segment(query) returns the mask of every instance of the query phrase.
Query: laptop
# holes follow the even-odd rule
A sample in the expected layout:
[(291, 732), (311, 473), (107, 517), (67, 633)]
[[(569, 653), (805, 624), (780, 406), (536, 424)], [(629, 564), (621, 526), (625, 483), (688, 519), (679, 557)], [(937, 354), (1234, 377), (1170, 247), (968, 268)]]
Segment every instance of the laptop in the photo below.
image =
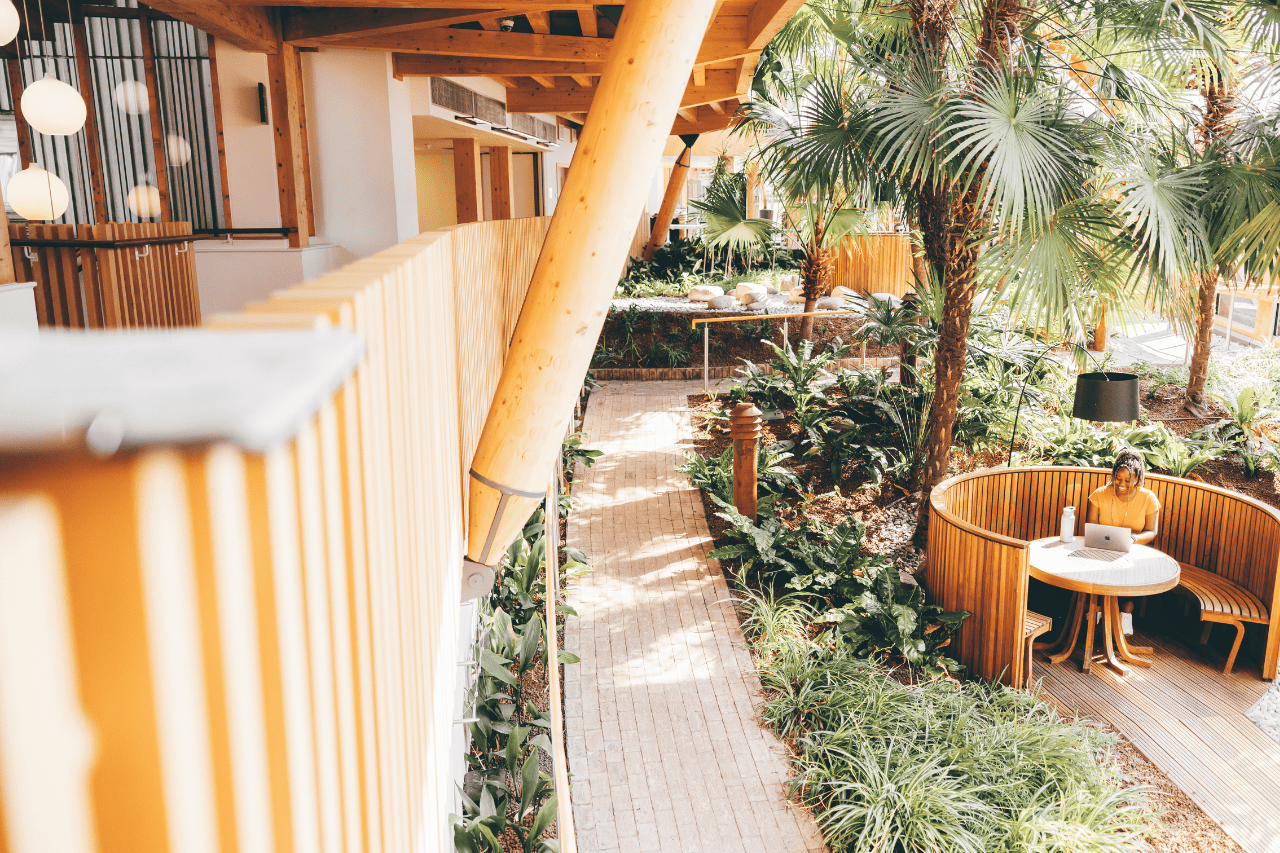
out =
[(1129, 528), (1090, 523), (1085, 524), (1085, 547), (1091, 549), (1098, 549), (1126, 553), (1130, 551), (1133, 541), (1132, 532)]

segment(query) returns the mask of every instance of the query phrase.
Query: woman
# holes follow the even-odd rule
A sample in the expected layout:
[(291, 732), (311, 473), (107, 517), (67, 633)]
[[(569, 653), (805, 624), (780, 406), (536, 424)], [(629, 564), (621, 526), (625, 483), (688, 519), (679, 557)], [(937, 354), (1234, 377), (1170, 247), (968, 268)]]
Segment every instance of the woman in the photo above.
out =
[(1154, 493), (1144, 487), (1145, 469), (1142, 455), (1132, 450), (1124, 450), (1117, 454), (1110, 483), (1092, 492), (1088, 498), (1087, 522), (1112, 526), (1129, 528), (1133, 533), (1133, 542), (1140, 544), (1148, 544), (1153, 541), (1158, 531), (1160, 504)]

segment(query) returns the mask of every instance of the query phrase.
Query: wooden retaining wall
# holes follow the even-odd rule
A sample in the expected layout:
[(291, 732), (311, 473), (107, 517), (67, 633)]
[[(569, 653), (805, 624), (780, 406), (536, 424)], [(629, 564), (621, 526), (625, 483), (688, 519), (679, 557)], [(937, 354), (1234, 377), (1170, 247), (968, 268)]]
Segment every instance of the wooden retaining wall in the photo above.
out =
[[(1109, 470), (1051, 466), (989, 469), (956, 477), (939, 484), (932, 492), (927, 572), (924, 581), (931, 596), (947, 610), (966, 609), (972, 614), (961, 629), (954, 656), (980, 676), (1020, 686), (1023, 669), (1021, 646), (1027, 582), (1026, 548), (1028, 541), (1057, 533), (1062, 510), (1067, 504), (1082, 508), (1089, 493), (1109, 480)], [(1191, 480), (1148, 473), (1146, 483), (1162, 503), (1159, 532), (1152, 546), (1178, 560), (1221, 575), (1256, 594), (1268, 607), (1272, 618), (1264, 636), (1253, 635), (1253, 648), (1262, 650), (1264, 678), (1275, 679), (1280, 655), (1280, 512), (1247, 496)]]

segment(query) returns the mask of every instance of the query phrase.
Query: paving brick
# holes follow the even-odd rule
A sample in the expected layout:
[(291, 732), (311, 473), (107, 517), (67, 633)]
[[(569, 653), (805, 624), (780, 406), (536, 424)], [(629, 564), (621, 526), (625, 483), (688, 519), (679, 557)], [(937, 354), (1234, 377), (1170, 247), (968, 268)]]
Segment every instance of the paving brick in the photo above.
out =
[(580, 617), (565, 636), (583, 660), (566, 681), (566, 717), (582, 802), (576, 796), (574, 812), (590, 830), (579, 834), (578, 847), (584, 853), (712, 853), (767, 850), (771, 853), (808, 853), (822, 846), (810, 816), (785, 802), (786, 757), (771, 734), (757, 726), (755, 707), (762, 695), (719, 566), (705, 557), (712, 544), (699, 495), (675, 469), (692, 434), (685, 399), (700, 388), (700, 382), (610, 383), (593, 393), (584, 426), (589, 445), (606, 453), (592, 469), (581, 470), (568, 532), (570, 544), (585, 551), (595, 571), (570, 583), (567, 592)]

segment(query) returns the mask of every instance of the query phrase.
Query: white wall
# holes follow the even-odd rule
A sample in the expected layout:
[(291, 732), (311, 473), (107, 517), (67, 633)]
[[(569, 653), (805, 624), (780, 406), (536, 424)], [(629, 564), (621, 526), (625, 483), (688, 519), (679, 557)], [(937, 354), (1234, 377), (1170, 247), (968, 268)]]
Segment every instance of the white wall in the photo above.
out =
[(392, 78), (390, 54), (372, 51), (325, 49), (302, 55), (317, 233), (319, 239), (337, 246), (342, 263), (368, 256), (419, 234), (412, 122), (407, 83)]
[(258, 84), (268, 82), (266, 55), (244, 52), (220, 38), (216, 48), (229, 188), (232, 226), (243, 228), (279, 228), (281, 224), (272, 125), (260, 123)]
[(434, 230), (457, 224), (455, 179), (452, 155), (448, 150), (424, 150), (420, 148), (415, 152), (416, 180), (419, 226), (424, 231)]

